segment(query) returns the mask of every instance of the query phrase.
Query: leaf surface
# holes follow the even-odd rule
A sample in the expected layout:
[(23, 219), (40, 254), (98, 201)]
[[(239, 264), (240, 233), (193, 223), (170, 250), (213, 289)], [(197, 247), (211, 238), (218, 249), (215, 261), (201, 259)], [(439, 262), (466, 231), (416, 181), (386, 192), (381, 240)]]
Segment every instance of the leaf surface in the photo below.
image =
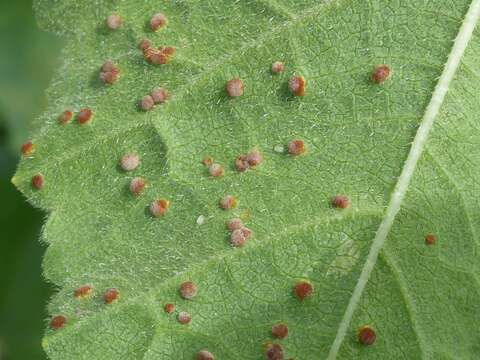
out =
[[(475, 359), (480, 352), (477, 324), (480, 317), (478, 270), (479, 187), (478, 104), (479, 45), (478, 30), (469, 38), (478, 17), (480, 1), (330, 1), (178, 1), (174, 2), (37, 0), (39, 23), (67, 37), (62, 64), (49, 91), (50, 106), (41, 118), (46, 124), (34, 137), (38, 151), (21, 163), (14, 181), (36, 205), (51, 210), (43, 232), (49, 247), (44, 263), (45, 275), (60, 288), (48, 307), (52, 314), (64, 314), (69, 322), (63, 330), (48, 330), (43, 345), (51, 359), (193, 359), (198, 351), (207, 348), (219, 359), (262, 359), (268, 342), (280, 342), (287, 357), (298, 359)], [(149, 37), (156, 46), (177, 46), (177, 54), (171, 63), (156, 67), (146, 62), (137, 46), (141, 39)], [(238, 215), (255, 234), (242, 249), (231, 248), (226, 222)], [(158, 85), (170, 90), (172, 99), (148, 112), (139, 111), (137, 101)], [(95, 114), (91, 124), (59, 126), (57, 118), (65, 109), (78, 110), (89, 106)], [(237, 155), (259, 148), (265, 159), (259, 167), (240, 173), (232, 166)], [(122, 77), (111, 87), (98, 81), (99, 68), (108, 58), (118, 63)], [(307, 95), (295, 98), (288, 92), (288, 80), (293, 74), (306, 77)], [(118, 160), (129, 151), (140, 155), (141, 164), (132, 174), (119, 170)], [(171, 207), (163, 218), (151, 218), (147, 208), (155, 198), (170, 199)], [(358, 343), (357, 329), (365, 323), (375, 328), (378, 339), (372, 347)], [(302, 302), (293, 295), (293, 285), (306, 278), (314, 285), (314, 295)], [(200, 160), (209, 155), (225, 167), (226, 176), (212, 179)], [(372, 83), (371, 72), (379, 64), (388, 64), (394, 71), (384, 86)], [(199, 295), (190, 301), (181, 299), (177, 288), (184, 280), (193, 280), (199, 287)], [(245, 93), (239, 99), (226, 97), (225, 82), (238, 77), (244, 81)], [(168, 16), (168, 26), (155, 34), (148, 28), (149, 18), (160, 10)], [(148, 179), (147, 189), (137, 198), (128, 192), (129, 181), (136, 175)], [(288, 155), (284, 147), (291, 139), (304, 139), (307, 153), (297, 157)], [(103, 20), (114, 11), (122, 15), (125, 25), (116, 32), (106, 30)], [(353, 203), (349, 209), (332, 209), (329, 199), (336, 194), (347, 194)], [(275, 323), (288, 323), (289, 335), (285, 340), (274, 340), (269, 331)], [(226, 211), (219, 208), (219, 200), (229, 193), (239, 199), (238, 209)], [(91, 299), (79, 300), (71, 294), (84, 283), (95, 287)], [(102, 292), (111, 287), (119, 288), (121, 300), (105, 306)], [(32, 190), (29, 179), (39, 172), (45, 177), (45, 186), (39, 191)], [(190, 325), (178, 324), (176, 314), (186, 310), (193, 316)], [(269, 68), (275, 60), (285, 61), (286, 71), (273, 75)], [(432, 246), (425, 245), (424, 236), (433, 232), (439, 240)], [(166, 302), (176, 303), (176, 313), (169, 315), (162, 309)]]

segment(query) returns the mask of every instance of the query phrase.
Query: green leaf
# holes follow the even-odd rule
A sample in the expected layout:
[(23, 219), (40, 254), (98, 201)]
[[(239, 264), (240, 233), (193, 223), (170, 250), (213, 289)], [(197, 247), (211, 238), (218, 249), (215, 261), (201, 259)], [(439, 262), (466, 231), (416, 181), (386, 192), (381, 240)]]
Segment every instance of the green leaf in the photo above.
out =
[[(480, 151), (477, 109), (480, 43), (478, 31), (472, 32), (480, 13), (480, 0), (336, 1), (257, 0), (211, 2), (183, 1), (178, 2), (39, 0), (36, 5), (41, 25), (63, 34), (69, 40), (63, 52), (63, 62), (49, 91), (50, 105), (41, 118), (46, 124), (36, 136), (37, 152), (22, 162), (14, 181), (36, 205), (51, 210), (43, 235), (50, 245), (44, 263), (45, 275), (61, 288), (48, 307), (52, 315), (63, 314), (69, 320), (64, 329), (48, 330), (43, 344), (51, 359), (193, 359), (199, 350), (208, 349), (219, 359), (262, 359), (268, 342), (281, 343), (287, 359), (476, 359), (480, 352), (478, 258)], [(177, 54), (170, 64), (155, 66), (147, 63), (136, 45), (146, 36), (157, 46), (176, 46)], [(243, 248), (232, 248), (225, 222), (238, 215), (255, 234)], [(140, 112), (136, 102), (158, 85), (170, 90), (172, 99), (148, 112)], [(96, 113), (91, 124), (59, 126), (57, 116), (67, 108), (77, 111), (88, 106)], [(265, 159), (258, 167), (239, 174), (232, 165), (237, 155), (259, 148)], [(109, 58), (120, 66), (121, 78), (111, 87), (98, 82), (99, 67)], [(294, 75), (304, 76), (308, 85), (305, 97), (292, 97), (288, 90), (288, 79)], [(132, 173), (121, 172), (117, 161), (130, 151), (140, 155), (141, 165)], [(155, 198), (169, 199), (172, 205), (165, 217), (153, 218), (147, 208)], [(225, 167), (226, 176), (212, 179), (200, 160), (209, 155)], [(373, 83), (370, 73), (379, 64), (388, 64), (394, 72), (384, 86)], [(302, 302), (293, 295), (293, 286), (304, 278), (314, 285), (314, 294)], [(242, 97), (228, 98), (224, 90), (227, 80), (240, 77), (246, 89)], [(292, 139), (304, 139), (308, 151), (297, 157), (279, 151)], [(159, 10), (168, 16), (168, 26), (155, 34), (148, 29), (149, 18)], [(376, 330), (377, 341), (370, 347), (357, 340), (358, 328), (368, 324)], [(181, 299), (178, 286), (187, 279), (198, 284), (198, 295), (191, 301)], [(138, 198), (129, 193), (128, 184), (135, 175), (147, 178), (148, 188)], [(107, 31), (103, 20), (113, 12), (121, 14), (125, 25), (117, 31)], [(332, 195), (347, 194), (353, 203), (349, 209), (333, 209), (329, 203)], [(227, 194), (236, 196), (240, 204), (236, 210), (220, 210), (218, 201)], [(289, 336), (283, 340), (273, 339), (270, 330), (277, 322), (289, 325)], [(102, 293), (111, 286), (120, 290), (120, 300), (110, 305), (103, 304)], [(73, 290), (86, 283), (95, 287), (91, 299), (75, 299)], [(39, 172), (46, 178), (44, 188), (33, 191), (29, 179)], [(287, 65), (282, 74), (271, 74), (270, 65), (279, 59)], [(179, 310), (192, 314), (191, 324), (183, 325), (176, 321)], [(176, 304), (176, 313), (167, 315), (162, 308), (168, 301)], [(438, 237), (435, 245), (426, 246), (424, 237), (431, 232)]]

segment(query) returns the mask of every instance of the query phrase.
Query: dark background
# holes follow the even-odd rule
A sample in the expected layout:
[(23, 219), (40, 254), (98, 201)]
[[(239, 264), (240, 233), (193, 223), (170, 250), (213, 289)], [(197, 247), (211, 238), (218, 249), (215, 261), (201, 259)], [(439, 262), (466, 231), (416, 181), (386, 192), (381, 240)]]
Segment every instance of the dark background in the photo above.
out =
[(45, 105), (44, 91), (48, 84), (59, 57), (62, 42), (53, 35), (41, 31), (37, 28), (32, 8), (32, 0), (0, 0), (0, 360), (30, 360), (45, 359), (41, 345), (42, 334), (46, 323), (46, 304), (54, 289), (41, 276), (41, 260), (46, 247), (38, 241), (45, 214), (40, 210), (32, 208), (10, 182), (15, 170), (19, 157), (21, 144), (28, 140), (30, 131), (42, 126), (34, 121)]

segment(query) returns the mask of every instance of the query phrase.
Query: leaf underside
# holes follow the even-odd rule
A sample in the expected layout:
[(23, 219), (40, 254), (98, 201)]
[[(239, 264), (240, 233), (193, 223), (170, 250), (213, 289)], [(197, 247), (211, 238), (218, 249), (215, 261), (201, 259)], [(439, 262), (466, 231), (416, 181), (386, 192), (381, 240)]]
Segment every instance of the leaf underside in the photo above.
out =
[[(199, 350), (208, 349), (219, 359), (263, 359), (267, 342), (280, 342), (287, 357), (298, 359), (326, 359), (333, 343), (418, 128), (471, 2), (466, 0), (390, 0), (317, 2), (313, 0), (171, 1), (115, 1), (37, 0), (36, 9), (41, 26), (63, 35), (68, 40), (62, 55), (62, 63), (48, 91), (49, 106), (41, 118), (45, 125), (33, 138), (37, 151), (21, 162), (14, 181), (34, 204), (50, 211), (42, 236), (49, 245), (44, 262), (45, 276), (60, 288), (48, 307), (51, 315), (62, 314), (69, 320), (64, 329), (46, 331), (44, 347), (50, 359), (193, 359)], [(480, 131), (477, 105), (480, 101), (480, 41), (475, 31), (433, 126), (406, 195), (351, 320), (336, 358), (346, 359), (477, 359), (480, 353), (479, 256)], [(147, 37), (157, 46), (176, 46), (177, 53), (172, 62), (157, 67), (146, 62), (137, 44)], [(255, 234), (242, 249), (231, 248), (225, 222), (238, 215)], [(140, 112), (136, 102), (158, 85), (169, 89), (172, 99), (148, 112)], [(257, 147), (266, 159), (256, 168), (239, 174), (232, 165), (236, 156)], [(89, 106), (95, 114), (91, 124), (80, 126), (76, 121), (61, 127), (56, 118), (67, 108), (75, 112)], [(99, 68), (109, 58), (119, 65), (122, 77), (111, 87), (98, 81)], [(274, 150), (296, 138), (305, 140), (307, 153), (297, 158)], [(305, 97), (291, 97), (287, 84), (291, 75), (304, 75), (308, 85)], [(393, 70), (391, 79), (381, 86), (371, 82), (370, 74), (377, 64), (389, 64)], [(170, 199), (172, 205), (164, 218), (151, 218), (147, 206), (156, 198)], [(314, 284), (314, 295), (302, 302), (293, 296), (292, 287), (303, 278)], [(140, 155), (141, 165), (132, 173), (124, 173), (117, 164), (120, 158), (131, 151)], [(357, 329), (365, 323), (375, 328), (378, 339), (372, 347), (358, 343)], [(238, 77), (245, 83), (245, 95), (231, 99), (225, 95), (225, 81)], [(201, 161), (207, 155), (226, 168), (226, 176), (212, 179)], [(192, 279), (200, 289), (194, 301), (180, 299), (178, 285)], [(147, 27), (151, 16), (160, 11), (168, 16), (168, 26), (155, 34)], [(148, 180), (148, 188), (137, 198), (128, 192), (129, 181), (137, 175)], [(335, 194), (346, 194), (353, 200), (350, 209), (332, 209), (328, 200)], [(119, 31), (107, 31), (103, 20), (114, 11), (122, 16), (125, 24)], [(273, 324), (288, 323), (289, 335), (285, 340), (274, 340), (269, 332)], [(235, 195), (240, 203), (236, 210), (222, 211), (217, 203), (226, 194)], [(94, 286), (93, 297), (79, 301), (71, 294), (84, 283)], [(107, 306), (102, 299), (104, 289), (118, 287), (122, 298)], [(38, 192), (30, 186), (31, 177), (39, 172), (45, 177), (45, 186)], [(188, 311), (193, 317), (189, 326), (176, 321), (177, 311)], [(282, 74), (271, 74), (270, 65), (280, 59), (287, 66)], [(433, 232), (439, 240), (433, 247), (425, 245), (424, 236)], [(166, 302), (176, 303), (176, 313), (169, 315), (162, 309)], [(206, 218), (202, 225), (195, 223), (199, 216)]]

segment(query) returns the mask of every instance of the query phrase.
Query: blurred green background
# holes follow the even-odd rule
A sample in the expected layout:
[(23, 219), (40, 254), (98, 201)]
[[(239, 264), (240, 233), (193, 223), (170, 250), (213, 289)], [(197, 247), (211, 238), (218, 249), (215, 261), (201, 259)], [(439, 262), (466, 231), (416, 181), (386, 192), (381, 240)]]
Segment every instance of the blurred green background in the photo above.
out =
[(0, 360), (30, 360), (45, 359), (41, 345), (41, 340), (46, 318), (45, 306), (54, 289), (41, 278), (41, 261), (45, 248), (38, 240), (45, 214), (37, 209), (32, 208), (10, 182), (15, 170), (19, 157), (21, 144), (28, 140), (30, 131), (42, 125), (34, 121), (45, 105), (44, 91), (48, 84), (59, 57), (61, 42), (56, 36), (41, 31), (37, 28), (32, 8), (32, 0), (0, 0), (0, 204), (0, 285)]

